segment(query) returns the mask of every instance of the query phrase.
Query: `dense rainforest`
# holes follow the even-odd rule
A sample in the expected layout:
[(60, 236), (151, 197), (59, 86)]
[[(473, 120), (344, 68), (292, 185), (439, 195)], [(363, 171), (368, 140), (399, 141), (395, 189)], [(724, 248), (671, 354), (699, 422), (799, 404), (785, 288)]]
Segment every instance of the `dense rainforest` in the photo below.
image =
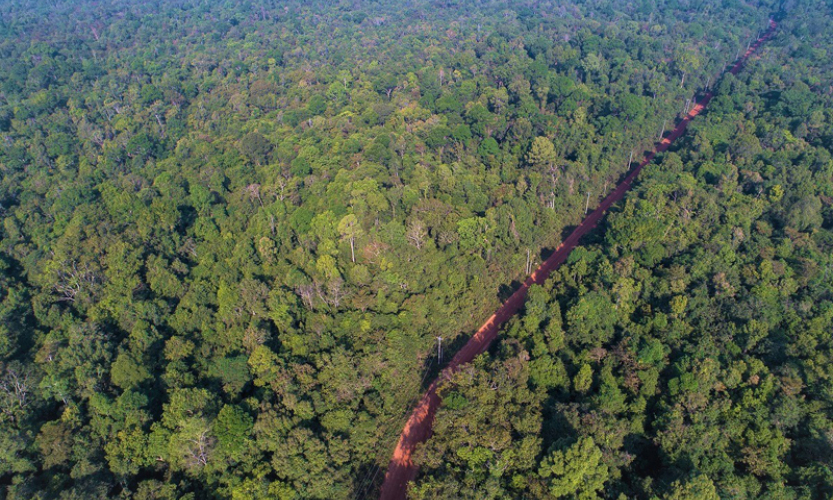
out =
[(412, 498), (503, 498), (800, 499), (833, 499), (833, 150), (831, 58), (824, 46), (832, 42), (829, 10), (791, 11), (780, 28), (784, 33), (736, 78), (729, 74), (718, 85), (708, 111), (690, 126), (688, 135), (644, 172), (640, 186), (544, 286), (533, 286), (524, 311), (503, 330), (504, 342), (446, 383), (433, 435), (417, 456), (423, 473), (411, 489)]
[[(685, 111), (695, 93), (712, 84), (717, 96), (676, 147), (643, 173), (640, 185), (545, 287), (535, 287), (523, 315), (508, 325), (500, 343), (442, 388), (445, 401), (431, 438), (419, 453), (422, 472), (409, 493), (413, 498), (827, 498), (833, 495), (833, 268), (833, 41), (831, 5), (824, 1), (616, 0), (567, 1), (429, 0), (376, 1), (0, 0), (0, 499), (372, 499), (409, 410), (439, 366), (437, 336), (451, 354), (627, 170), (631, 153), (640, 155)], [(738, 77), (716, 78), (777, 11), (785, 14), (777, 36)]]

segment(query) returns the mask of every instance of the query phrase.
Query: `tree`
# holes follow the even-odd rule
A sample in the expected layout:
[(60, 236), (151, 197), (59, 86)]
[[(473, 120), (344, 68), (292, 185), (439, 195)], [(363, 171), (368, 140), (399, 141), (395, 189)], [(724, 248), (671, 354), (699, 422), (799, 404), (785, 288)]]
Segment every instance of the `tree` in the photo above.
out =
[(671, 487), (671, 492), (663, 496), (663, 500), (718, 500), (720, 497), (713, 482), (706, 475), (699, 475), (686, 482), (675, 481)]
[(227, 460), (234, 461), (239, 460), (243, 451), (247, 448), (253, 424), (252, 418), (247, 413), (237, 406), (228, 405), (224, 405), (212, 425), (212, 433), (217, 439), (217, 450), (220, 451)]
[(587, 363), (583, 364), (573, 380), (573, 386), (576, 391), (586, 393), (591, 388), (593, 380), (593, 371), (591, 366)]
[(37, 438), (38, 444), (44, 459), (44, 467), (48, 469), (58, 465), (63, 465), (69, 460), (72, 450), (72, 436), (71, 429), (64, 423), (59, 421), (57, 422), (48, 422), (44, 424)]
[(418, 249), (421, 249), (427, 236), (427, 232), (423, 223), (423, 222), (418, 219), (413, 219), (410, 223), (407, 230), (406, 235), (410, 243)]
[(363, 232), (358, 222), (358, 220), (354, 214), (348, 214), (341, 219), (338, 225), (338, 230), (341, 235), (343, 240), (349, 241), (350, 245), (352, 262), (355, 263), (355, 249), (354, 251), (355, 240), (361, 236)]
[(130, 352), (121, 352), (112, 364), (111, 375), (111, 379), (114, 384), (124, 389), (129, 389), (141, 383), (150, 377), (147, 367)]
[(240, 141), (240, 151), (247, 157), (257, 165), (263, 165), (267, 160), (267, 155), (272, 151), (272, 145), (264, 136), (256, 132), (250, 132), (243, 137)]
[(193, 472), (206, 466), (211, 460), (215, 444), (215, 438), (210, 434), (211, 430), (208, 425), (204, 420), (196, 418), (190, 418), (182, 423), (171, 443), (175, 448), (170, 451), (179, 453), (184, 461), (185, 466)]
[(555, 189), (560, 173), (556, 164), (557, 158), (554, 145), (551, 140), (545, 137), (536, 137), (533, 141), (527, 156), (527, 163), (537, 170), (548, 175), (550, 182), (550, 197), (549, 208), (555, 209)]
[[(773, 2), (706, 2), (692, 18), (692, 2), (639, 2), (625, 9), (612, 0), (546, 2), (517, 5), (500, 2), (409, 2), (421, 21), (415, 30), (397, 2), (362, 2), (359, 11), (345, 11), (341, 2), (284, 1), (279, 15), (265, 2), (201, 2), (197, 13), (170, 2), (78, 2), (4, 2), (0, 77), (0, 497), (17, 498), (154, 498), (363, 498), (405, 407), (420, 394), (439, 331), (454, 349), (540, 258), (581, 215), (587, 192), (606, 193), (632, 146), (646, 145), (709, 74), (716, 74), (732, 46), (772, 10)], [(624, 205), (612, 207), (570, 262), (528, 293), (524, 317), (508, 322), (501, 342), (439, 385), (443, 399), (431, 438), (415, 456), (423, 470), (411, 494), (416, 498), (549, 498), (567, 491), (569, 443), (592, 436), (610, 470), (603, 494), (658, 498), (679, 492), (740, 497), (831, 497), (828, 452), (831, 307), (831, 110), (833, 65), (831, 13), (812, 2), (792, 2), (778, 38), (783, 46), (719, 81), (721, 93), (690, 127), (695, 155), (686, 137), (635, 181)], [(558, 451), (565, 473), (542, 478), (537, 470)], [(681, 61), (687, 50), (702, 60), (699, 70)]]
[(457, 224), (457, 229), (460, 240), (460, 248), (464, 250), (475, 251), (479, 254), (489, 247), (489, 242), (487, 237), (488, 225), (485, 219), (480, 217), (472, 217), (460, 220)]
[(609, 477), (609, 468), (602, 460), (602, 452), (591, 437), (582, 437), (566, 450), (553, 450), (543, 460), (538, 472), (541, 477), (548, 480), (549, 492), (556, 498), (575, 497), (581, 500), (589, 500), (598, 498), (597, 492), (602, 490)]
[(527, 160), (530, 165), (537, 168), (542, 168), (548, 170), (552, 167), (556, 160), (556, 155), (555, 148), (551, 140), (546, 137), (536, 137), (533, 141), (527, 155)]

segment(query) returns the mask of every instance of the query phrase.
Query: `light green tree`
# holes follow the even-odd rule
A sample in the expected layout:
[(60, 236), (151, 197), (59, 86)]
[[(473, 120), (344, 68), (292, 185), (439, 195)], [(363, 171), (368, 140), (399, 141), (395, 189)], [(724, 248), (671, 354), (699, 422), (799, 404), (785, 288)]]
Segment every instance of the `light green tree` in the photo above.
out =
[(533, 141), (527, 156), (527, 160), (529, 164), (535, 167), (542, 168), (540, 167), (549, 168), (556, 162), (556, 154), (554, 146), (551, 140), (545, 137), (536, 137)]
[(609, 477), (609, 471), (608, 466), (602, 462), (602, 452), (591, 437), (584, 437), (565, 451), (554, 451), (542, 461), (538, 474), (545, 479), (549, 479), (549, 490), (554, 498), (574, 497), (580, 500), (598, 499), (597, 492), (603, 489), (605, 483)]
[(684, 483), (676, 480), (671, 487), (671, 492), (663, 496), (663, 500), (717, 500), (720, 498), (716, 490), (714, 483), (706, 475), (700, 475)]
[(555, 205), (555, 189), (559, 176), (558, 169), (556, 165), (557, 157), (554, 145), (551, 140), (545, 137), (536, 137), (533, 141), (527, 156), (527, 162), (537, 170), (548, 174), (550, 181), (550, 199), (548, 203), (550, 209), (554, 209)]
[(589, 364), (583, 364), (573, 380), (574, 389), (578, 391), (583, 393), (588, 391), (592, 385), (593, 379), (593, 370)]

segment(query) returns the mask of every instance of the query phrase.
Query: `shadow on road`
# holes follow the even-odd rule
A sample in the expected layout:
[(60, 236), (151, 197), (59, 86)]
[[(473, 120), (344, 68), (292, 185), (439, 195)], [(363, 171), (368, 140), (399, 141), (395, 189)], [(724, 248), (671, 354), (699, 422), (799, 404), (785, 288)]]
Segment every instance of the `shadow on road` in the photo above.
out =
[(510, 284), (501, 284), (498, 289), (497, 297), (501, 304), (508, 300), (511, 295), (521, 287), (523, 283), (517, 280), (513, 280)]

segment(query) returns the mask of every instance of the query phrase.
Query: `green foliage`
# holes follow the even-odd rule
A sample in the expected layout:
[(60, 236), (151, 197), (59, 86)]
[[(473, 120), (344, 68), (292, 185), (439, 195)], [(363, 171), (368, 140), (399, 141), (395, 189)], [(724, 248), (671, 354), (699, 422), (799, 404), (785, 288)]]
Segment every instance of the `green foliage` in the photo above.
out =
[(239, 460), (241, 454), (247, 447), (251, 445), (250, 440), (253, 425), (253, 421), (252, 417), (239, 407), (224, 404), (213, 423), (213, 433), (217, 439), (217, 449), (224, 455), (227, 460), (235, 461)]
[[(4, 4), (0, 68), (0, 498), (372, 498), (402, 421), (435, 359), (436, 335), (455, 346), (489, 315), (512, 283), (584, 215), (587, 191), (591, 204), (623, 174), (629, 150), (652, 137), (776, 8), (772, 0), (745, 5), (707, 0), (695, 6), (676, 2), (565, 2), (406, 3), (89, 1)], [(546, 498), (571, 489), (577, 473), (596, 481), (606, 469), (605, 495), (646, 498), (677, 494), (753, 497), (830, 496), (828, 363), (831, 166), (829, 13), (822, 5), (797, 3), (779, 41), (744, 73), (720, 82), (710, 113), (692, 124), (692, 142), (665, 156), (633, 201), (611, 212), (603, 245), (577, 256), (546, 286), (533, 289), (525, 316), (511, 323), (507, 345), (450, 382), (413, 496), (423, 498)], [(602, 456), (589, 470), (567, 454), (590, 437)], [(543, 459), (552, 467), (558, 455), (561, 472), (539, 475)]]
[(573, 387), (575, 391), (585, 393), (591, 388), (593, 381), (593, 372), (592, 367), (588, 364), (583, 364), (573, 379)]
[[(829, 443), (818, 440), (833, 430), (833, 393), (825, 388), (831, 376), (833, 310), (830, 274), (833, 245), (830, 121), (816, 113), (816, 132), (810, 131), (808, 114), (830, 107), (831, 95), (805, 83), (831, 77), (827, 52), (794, 51), (801, 37), (813, 32), (828, 44), (833, 40), (816, 17), (830, 21), (830, 10), (790, 9), (776, 37), (742, 73), (718, 81), (713, 107), (690, 124), (689, 133), (643, 172), (639, 183), (621, 206), (611, 208), (599, 231), (603, 233), (576, 250), (543, 287), (532, 287), (522, 316), (507, 323), (501, 349), (463, 371), (469, 379), (497, 376), (507, 363), (516, 362), (529, 383), (514, 388), (520, 394), (534, 390), (539, 402), (527, 406), (531, 415), (541, 415), (539, 432), (509, 437), (516, 450), (537, 435), (541, 446), (531, 469), (515, 470), (511, 482), (489, 482), (481, 470), (497, 460), (475, 446), (461, 453), (472, 465), (441, 451), (475, 432), (496, 434), (495, 425), (472, 416), (495, 413), (485, 401), (489, 390), (460, 399), (461, 376), (452, 380), (433, 435), (423, 449), (422, 472), (411, 491), (413, 498), (474, 497), (449, 483), (477, 486), (480, 498), (639, 498), (672, 499), (762, 498), (825, 498), (833, 492)], [(585, 83), (603, 79), (611, 59), (597, 56), (606, 39), (586, 31), (581, 39), (588, 49), (574, 64), (585, 72)], [(526, 164), (536, 169), (547, 163), (549, 147), (539, 136), (527, 151)], [(610, 112), (638, 117), (641, 98), (622, 97), (611, 101)], [(685, 71), (709, 63), (683, 46), (674, 52)], [(550, 81), (550, 98), (562, 99), (564, 109), (574, 88), (562, 81)], [(458, 412), (471, 416), (466, 423), (480, 422), (476, 431), (460, 423)], [(577, 103), (570, 109), (577, 121), (584, 118)], [(561, 176), (571, 168), (564, 161)]]
[(557, 156), (552, 141), (545, 137), (536, 137), (533, 141), (527, 156), (527, 160), (529, 164), (542, 170), (546, 170), (554, 165), (557, 159)]
[(554, 450), (542, 460), (538, 474), (543, 478), (548, 480), (548, 487), (551, 495), (555, 498), (562, 498), (593, 499), (598, 498), (597, 492), (601, 491), (609, 477), (608, 467), (602, 462), (602, 452), (591, 437), (584, 437), (565, 451)]

